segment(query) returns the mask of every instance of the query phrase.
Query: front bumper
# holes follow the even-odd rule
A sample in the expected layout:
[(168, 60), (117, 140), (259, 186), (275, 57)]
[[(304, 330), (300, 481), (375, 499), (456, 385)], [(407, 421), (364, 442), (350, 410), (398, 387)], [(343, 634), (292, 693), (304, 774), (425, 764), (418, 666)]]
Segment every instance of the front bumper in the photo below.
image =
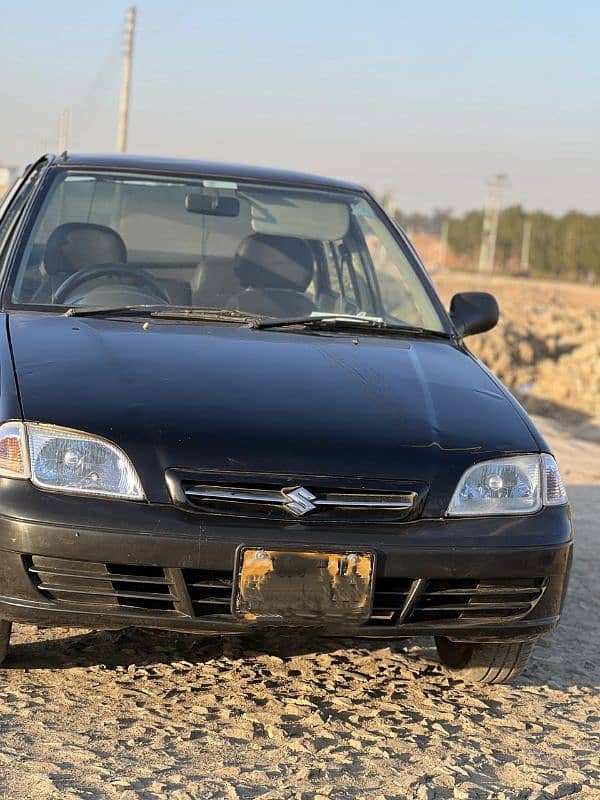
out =
[(547, 508), (532, 516), (477, 519), (425, 520), (393, 525), (321, 525), (293, 520), (286, 524), (240, 519), (208, 517), (168, 506), (69, 497), (38, 491), (28, 483), (0, 479), (3, 513), (0, 517), (0, 618), (39, 624), (98, 628), (147, 627), (206, 634), (248, 632), (261, 624), (237, 620), (228, 610), (235, 557), (240, 546), (345, 552), (372, 550), (376, 557), (375, 610), (367, 624), (323, 627), (328, 634), (389, 638), (427, 634), (444, 635), (458, 641), (527, 640), (549, 631), (557, 624), (565, 594), (572, 555), (572, 525), (569, 507)]

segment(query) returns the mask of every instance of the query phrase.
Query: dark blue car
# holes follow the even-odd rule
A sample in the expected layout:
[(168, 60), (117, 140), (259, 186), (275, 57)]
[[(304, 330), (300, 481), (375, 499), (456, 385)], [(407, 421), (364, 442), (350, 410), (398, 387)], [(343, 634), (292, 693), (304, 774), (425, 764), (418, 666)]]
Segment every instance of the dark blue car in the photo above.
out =
[(567, 584), (573, 536), (570, 512), (555, 460), (531, 420), (502, 384), (465, 348), (463, 337), (492, 328), (499, 315), (494, 298), (482, 293), (458, 294), (447, 314), (408, 240), (362, 187), (308, 175), (228, 165), (117, 156), (77, 156), (44, 157), (26, 170), (0, 208), (1, 320), (0, 341), (0, 657), (6, 656), (12, 622), (115, 628), (138, 625), (201, 634), (238, 634), (261, 627), (318, 629), (333, 634), (386, 638), (433, 634), (442, 663), (466, 680), (504, 682), (522, 671), (535, 639), (557, 625)]

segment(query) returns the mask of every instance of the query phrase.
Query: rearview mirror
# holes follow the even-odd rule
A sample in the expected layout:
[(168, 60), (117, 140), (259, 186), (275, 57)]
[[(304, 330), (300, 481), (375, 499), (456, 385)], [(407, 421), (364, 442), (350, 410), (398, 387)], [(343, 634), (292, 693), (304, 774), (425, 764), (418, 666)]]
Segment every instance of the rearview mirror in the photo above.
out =
[(188, 212), (205, 215), (225, 217), (235, 217), (239, 216), (240, 210), (240, 202), (238, 198), (230, 196), (220, 196), (216, 194), (202, 193), (189, 193), (185, 199), (185, 207)]
[(491, 329), (497, 324), (499, 317), (499, 307), (494, 296), (486, 292), (464, 292), (453, 295), (450, 306), (450, 316), (458, 334), (462, 337), (484, 332)]

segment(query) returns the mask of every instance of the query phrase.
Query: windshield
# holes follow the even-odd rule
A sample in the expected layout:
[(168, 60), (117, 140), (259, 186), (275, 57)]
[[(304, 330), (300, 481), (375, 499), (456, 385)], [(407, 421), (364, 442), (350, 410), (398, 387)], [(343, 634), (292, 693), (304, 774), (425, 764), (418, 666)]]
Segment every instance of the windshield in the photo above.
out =
[(383, 320), (443, 332), (444, 326), (415, 268), (369, 201), (360, 194), (196, 178), (57, 169), (11, 278), (12, 304), (50, 310), (137, 305), (232, 310), (271, 319), (328, 314), (378, 317)]

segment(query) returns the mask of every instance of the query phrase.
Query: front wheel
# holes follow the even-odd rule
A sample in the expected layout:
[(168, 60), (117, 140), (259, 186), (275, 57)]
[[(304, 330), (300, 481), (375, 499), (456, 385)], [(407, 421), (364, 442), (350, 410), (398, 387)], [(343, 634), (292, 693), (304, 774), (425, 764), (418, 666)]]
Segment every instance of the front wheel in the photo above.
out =
[(3, 662), (7, 655), (10, 638), (11, 635), (12, 623), (4, 620), (0, 620), (0, 664)]
[(499, 643), (463, 643), (453, 642), (445, 637), (434, 637), (439, 657), (442, 664), (449, 669), (453, 676), (461, 679), (468, 683), (476, 683), (499, 684), (509, 682), (520, 674), (525, 668), (534, 643), (532, 641)]

